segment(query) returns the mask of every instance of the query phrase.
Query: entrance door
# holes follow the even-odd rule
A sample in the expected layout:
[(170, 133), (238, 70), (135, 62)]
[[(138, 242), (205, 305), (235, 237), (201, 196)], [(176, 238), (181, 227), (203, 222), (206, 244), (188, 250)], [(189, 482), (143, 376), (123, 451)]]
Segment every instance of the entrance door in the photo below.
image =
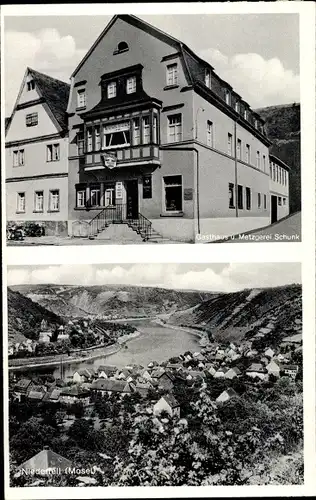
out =
[(126, 181), (126, 196), (127, 210), (126, 215), (127, 219), (138, 219), (138, 181), (136, 180), (132, 180), (130, 181)]
[(278, 208), (277, 200), (277, 196), (271, 195), (271, 223), (273, 223), (277, 221), (278, 220), (277, 213), (277, 206)]

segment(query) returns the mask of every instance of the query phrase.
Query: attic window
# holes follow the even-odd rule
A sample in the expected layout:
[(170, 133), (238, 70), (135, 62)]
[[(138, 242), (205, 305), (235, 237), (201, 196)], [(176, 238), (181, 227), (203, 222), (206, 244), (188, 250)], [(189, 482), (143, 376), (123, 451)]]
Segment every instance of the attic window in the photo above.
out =
[(27, 82), (27, 91), (30, 91), (35, 89), (35, 84), (34, 80), (29, 80), (31, 81)]
[(122, 42), (119, 42), (117, 47), (114, 52), (114, 54), (116, 54), (128, 51), (129, 49), (128, 44), (124, 41), (120, 41)]

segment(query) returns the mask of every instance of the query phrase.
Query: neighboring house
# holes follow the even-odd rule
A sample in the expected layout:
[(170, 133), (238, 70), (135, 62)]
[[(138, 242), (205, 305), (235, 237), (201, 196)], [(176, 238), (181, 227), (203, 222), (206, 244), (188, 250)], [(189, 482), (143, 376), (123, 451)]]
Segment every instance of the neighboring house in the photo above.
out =
[(171, 391), (173, 389), (174, 383), (174, 379), (173, 375), (169, 372), (164, 372), (159, 376), (154, 379), (157, 380), (158, 384), (158, 387), (162, 388), (167, 391)]
[(183, 241), (195, 241), (197, 218), (201, 234), (229, 234), (265, 226), (270, 222), (269, 142), (264, 129), (264, 121), (228, 83), (218, 76), (213, 67), (179, 40), (132, 15), (115, 15), (71, 75), (71, 91), (67, 110), (69, 118), (69, 234), (80, 232), (77, 222), (87, 223), (106, 207), (110, 208), (112, 220), (123, 223), (129, 220), (137, 220), (140, 213), (152, 222), (153, 228), (165, 237)]
[(73, 382), (76, 383), (80, 383), (87, 382), (92, 379), (94, 375), (94, 371), (89, 369), (80, 369), (82, 370), (75, 371), (73, 375)]
[(136, 393), (137, 391), (141, 396), (145, 397), (148, 395), (148, 391), (152, 388), (153, 388), (152, 384), (151, 384), (147, 381), (148, 382), (143, 382), (137, 381), (136, 384), (132, 385)]
[(66, 471), (66, 469), (72, 467), (72, 462), (62, 456), (51, 450), (45, 446), (43, 450), (38, 453), (23, 463), (18, 467), (19, 471), (23, 473), (23, 470), (28, 471), (39, 471), (37, 475), (49, 475), (55, 473), (59, 474)]
[(89, 390), (86, 389), (77, 385), (74, 385), (70, 387), (64, 387), (61, 389), (60, 396), (60, 401), (61, 401), (68, 404), (76, 403), (74, 402), (80, 401), (84, 404), (88, 404), (89, 402)]
[(29, 391), (27, 396), (29, 400), (39, 401), (43, 400), (44, 397), (46, 393), (47, 392), (45, 387), (43, 386), (33, 386), (30, 391)]
[(44, 396), (43, 401), (47, 401), (55, 403), (59, 402), (60, 398), (61, 390), (60, 388), (55, 388), (55, 387), (48, 391), (47, 391), (45, 395)]
[(168, 413), (171, 417), (175, 416), (179, 418), (180, 416), (180, 406), (176, 399), (172, 395), (168, 394), (161, 397), (158, 402), (154, 405), (153, 410), (154, 415), (159, 415), (164, 411)]
[(69, 94), (69, 85), (66, 83), (27, 67), (6, 131), (5, 145), (6, 151), (6, 187), (7, 221), (11, 223), (40, 223), (44, 228), (46, 235), (67, 234), (68, 208), (68, 122), (66, 110)]
[(272, 359), (268, 365), (266, 367), (267, 371), (269, 375), (273, 375), (277, 377), (279, 377), (280, 376), (281, 366), (278, 360), (276, 359)]
[(228, 373), (229, 369), (228, 367), (220, 367), (216, 372), (214, 375), (214, 378), (224, 378), (226, 373), (227, 371)]
[(101, 365), (97, 368), (97, 372), (98, 378), (108, 378), (113, 377), (117, 370), (117, 368), (112, 366)]
[(282, 367), (285, 375), (289, 376), (295, 380), (296, 377), (298, 373), (299, 368), (298, 365), (286, 365)]
[(241, 371), (237, 368), (239, 367), (232, 367), (226, 371), (225, 375), (224, 375), (226, 379), (232, 379), (241, 375)]
[(285, 217), (289, 214), (289, 185), (290, 167), (277, 157), (274, 155), (270, 154), (269, 157), (270, 190), (271, 202), (271, 224)]
[(228, 401), (233, 397), (237, 396), (237, 393), (232, 388), (228, 388), (228, 389), (223, 391), (216, 399), (216, 402), (221, 403), (227, 402)]
[(102, 395), (116, 393), (126, 394), (130, 394), (132, 391), (131, 385), (125, 381), (120, 380), (116, 380), (106, 379), (101, 378), (93, 381), (91, 385), (91, 391), (93, 391), (102, 394)]
[(210, 375), (214, 376), (216, 372), (216, 369), (213, 364), (207, 363), (205, 367), (205, 371), (209, 373)]
[(45, 332), (40, 332), (39, 335), (38, 342), (41, 343), (49, 343), (51, 341), (52, 333), (51, 331), (43, 331)]
[(21, 378), (14, 387), (14, 394), (21, 402), (21, 398), (26, 397), (28, 393), (35, 385), (31, 380), (26, 378)]
[(246, 371), (246, 375), (252, 378), (258, 378), (262, 380), (265, 380), (267, 377), (267, 371), (265, 367), (263, 367), (263, 365), (259, 363), (253, 363)]

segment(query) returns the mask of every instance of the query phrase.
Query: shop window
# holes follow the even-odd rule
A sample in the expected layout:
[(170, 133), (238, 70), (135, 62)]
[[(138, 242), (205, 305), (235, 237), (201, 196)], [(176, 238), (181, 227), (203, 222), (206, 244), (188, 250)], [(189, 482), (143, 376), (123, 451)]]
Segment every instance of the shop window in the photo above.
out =
[(17, 193), (17, 212), (22, 213), (26, 212), (25, 211), (26, 206), (25, 201), (25, 192), (19, 192), (21, 193)]
[(51, 190), (49, 194), (49, 210), (52, 211), (59, 211), (60, 207), (60, 197), (59, 190)]
[(103, 128), (103, 149), (112, 148), (122, 146), (130, 146), (130, 122), (122, 122), (116, 124), (105, 126)]
[(234, 194), (235, 188), (234, 190), (234, 185), (233, 183), (229, 183), (229, 208), (235, 208), (234, 198)]
[(246, 208), (247, 210), (251, 210), (251, 189), (248, 187), (246, 187)]
[(175, 176), (170, 176), (164, 177), (165, 206), (165, 210), (168, 212), (182, 212), (183, 209), (182, 204), (182, 175), (177, 175)]
[(237, 192), (238, 197), (238, 209), (243, 209), (243, 186), (239, 185), (238, 184), (238, 189), (237, 187), (238, 193)]

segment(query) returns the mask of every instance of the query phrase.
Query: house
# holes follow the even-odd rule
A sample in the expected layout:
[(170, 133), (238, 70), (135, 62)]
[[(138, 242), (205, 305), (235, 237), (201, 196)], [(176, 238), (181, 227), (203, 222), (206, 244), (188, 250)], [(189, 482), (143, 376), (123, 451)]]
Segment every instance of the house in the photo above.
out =
[(285, 217), (289, 214), (289, 166), (286, 164), (279, 158), (272, 154), (269, 155), (269, 169), (270, 183), (269, 187), (271, 198), (271, 224)]
[(69, 84), (27, 67), (20, 87), (5, 135), (6, 164), (6, 185), (7, 221), (22, 224), (38, 223), (46, 235), (67, 235), (68, 211), (68, 122), (66, 110), (69, 94)]
[(238, 395), (237, 394), (232, 388), (229, 388), (225, 390), (216, 398), (216, 402), (219, 403), (223, 403), (228, 401), (232, 398)]
[(272, 358), (274, 357), (275, 353), (275, 351), (273, 349), (269, 348), (264, 352), (264, 354), (265, 356), (271, 359)]
[(214, 375), (214, 378), (224, 378), (227, 371), (229, 371), (229, 368), (225, 366), (223, 366), (219, 368)]
[[(69, 118), (69, 234), (78, 235), (78, 220), (82, 227), (106, 207), (110, 207), (112, 220), (123, 224), (129, 219), (137, 221), (139, 213), (151, 222), (153, 229), (164, 237), (184, 241), (195, 241), (195, 220), (199, 219), (201, 234), (235, 234), (238, 216), (238, 232), (268, 225), (270, 221), (269, 170), (269, 142), (264, 129), (264, 121), (228, 83), (218, 76), (213, 67), (179, 40), (132, 15), (115, 15), (71, 75), (71, 89), (67, 111)], [(217, 183), (211, 182), (219, 171), (221, 176)], [(244, 180), (238, 187), (234, 184), (237, 177)], [(197, 161), (200, 167), (197, 175)]]
[(214, 376), (216, 372), (216, 369), (213, 364), (209, 363), (208, 362), (205, 366), (205, 372), (208, 372), (210, 375)]
[(180, 416), (180, 406), (176, 399), (172, 395), (168, 394), (161, 397), (158, 402), (154, 405), (153, 410), (154, 415), (159, 415), (164, 411), (168, 413), (171, 417), (175, 416), (179, 418)]
[(59, 402), (60, 398), (61, 390), (61, 388), (59, 388), (53, 387), (53, 388), (47, 391), (43, 398), (43, 402), (44, 401), (55, 403)]
[(89, 369), (85, 368), (86, 369), (81, 369), (77, 371), (74, 372), (73, 377), (73, 382), (76, 383), (81, 383), (86, 382), (92, 379), (95, 373), (93, 369)]
[(26, 378), (21, 378), (14, 387), (14, 395), (21, 401), (22, 398), (27, 396), (28, 393), (35, 385), (31, 380)]
[(279, 377), (280, 376), (281, 366), (278, 360), (274, 358), (270, 362), (266, 367), (267, 371), (269, 375), (273, 375), (277, 377)]
[(149, 381), (143, 382), (137, 381), (136, 384), (131, 384), (135, 392), (138, 392), (141, 396), (145, 397), (148, 395), (148, 391), (153, 388), (152, 383), (151, 385)]
[(72, 467), (72, 462), (62, 456), (51, 450), (45, 446), (43, 450), (38, 453), (20, 465), (18, 468), (20, 472), (26, 471), (26, 473), (29, 471), (38, 471), (38, 475), (49, 475), (55, 473), (60, 474), (61, 472), (65, 472), (68, 468)]
[(189, 370), (187, 373), (186, 380), (196, 382), (201, 382), (204, 380), (205, 376), (204, 372), (203, 371)]
[(108, 378), (113, 377), (116, 372), (117, 372), (117, 368), (113, 366), (100, 365), (97, 369), (97, 372), (98, 378)]
[(80, 401), (84, 404), (88, 404), (89, 402), (89, 390), (87, 390), (87, 389), (77, 385), (72, 385), (74, 386), (67, 386), (62, 388), (60, 394), (60, 401), (68, 404), (72, 404), (76, 402)]
[(263, 365), (259, 363), (252, 363), (250, 367), (247, 368), (246, 373), (247, 376), (253, 378), (258, 378), (262, 380), (265, 380), (267, 377), (267, 372), (265, 367), (263, 367)]
[(227, 379), (232, 379), (241, 375), (241, 371), (237, 368), (239, 367), (230, 367), (226, 372), (224, 376)]
[(283, 368), (284, 374), (288, 376), (289, 376), (295, 380), (298, 373), (299, 368), (298, 365), (284, 365)]
[(38, 386), (34, 385), (30, 390), (27, 395), (28, 399), (36, 401), (42, 401), (47, 391), (45, 387), (46, 386)]
[(101, 378), (93, 381), (91, 385), (91, 391), (99, 393), (103, 395), (108, 394), (116, 393), (127, 394), (131, 394), (132, 392), (131, 384), (127, 383), (127, 382), (122, 380), (118, 380), (106, 379)]
[(171, 372), (165, 372), (160, 375), (160, 376), (154, 378), (156, 379), (158, 383), (158, 387), (163, 389), (167, 391), (171, 391), (173, 389), (174, 381), (174, 377)]

